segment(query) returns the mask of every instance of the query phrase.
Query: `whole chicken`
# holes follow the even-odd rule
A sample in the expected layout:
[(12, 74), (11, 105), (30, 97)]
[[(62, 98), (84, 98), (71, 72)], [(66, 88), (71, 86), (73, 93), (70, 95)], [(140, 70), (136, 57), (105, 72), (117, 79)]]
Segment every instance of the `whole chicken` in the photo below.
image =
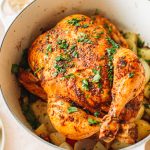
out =
[[(116, 136), (122, 126), (126, 126), (123, 124), (132, 124), (142, 103), (143, 97), (143, 92), (145, 81), (145, 76), (143, 67), (134, 52), (128, 49), (128, 44), (114, 25), (107, 19), (99, 16), (89, 17), (79, 14), (66, 17), (53, 28), (38, 37), (34, 42), (29, 50), (28, 57), (28, 61), (31, 68), (40, 83), (40, 87), (37, 87), (32, 81), (32, 85), (40, 91), (36, 94), (41, 96), (44, 99), (48, 98), (48, 114), (51, 121), (56, 130), (71, 139), (77, 140), (86, 138), (94, 134), (100, 130), (100, 138), (107, 142), (111, 142)], [(20, 75), (20, 82), (30, 91), (35, 94), (37, 90), (33, 90)], [(45, 90), (41, 92), (41, 88)]]

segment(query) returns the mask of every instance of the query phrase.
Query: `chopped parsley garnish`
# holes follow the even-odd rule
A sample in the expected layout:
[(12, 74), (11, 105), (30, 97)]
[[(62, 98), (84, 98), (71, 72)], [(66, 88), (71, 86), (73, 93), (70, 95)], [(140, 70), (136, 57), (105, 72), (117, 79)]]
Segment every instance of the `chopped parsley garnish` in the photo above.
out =
[(99, 121), (97, 121), (91, 118), (88, 118), (88, 121), (89, 125), (94, 125), (99, 124)]
[(104, 27), (107, 31), (108, 30), (109, 33), (113, 32), (112, 31), (112, 27), (110, 26), (106, 23), (105, 22)]
[(58, 74), (58, 72), (55, 72), (51, 75), (54, 77), (56, 77)]
[(78, 58), (78, 53), (79, 52), (75, 51), (72, 53), (73, 57)]
[(64, 78), (69, 79), (70, 78), (74, 78), (76, 76), (72, 73), (69, 74), (64, 76)]
[(90, 26), (88, 24), (84, 24), (83, 26), (82, 24), (82, 28), (86, 28)]
[(63, 68), (63, 66), (59, 66), (58, 64), (54, 64), (54, 67), (57, 71), (57, 73), (63, 73), (67, 71), (65, 70), (67, 69)]
[(113, 40), (109, 37), (106, 38), (106, 39), (112, 46), (112, 47), (117, 49), (118, 47), (119, 49), (119, 45)]
[(79, 23), (81, 20), (77, 18), (73, 18), (73, 19), (67, 21), (68, 23), (74, 26), (79, 27), (80, 25), (80, 23)]
[(17, 74), (19, 71), (19, 65), (17, 64), (12, 64), (11, 71), (13, 74)]
[(70, 46), (69, 45), (66, 40), (58, 40), (57, 43), (61, 49), (66, 49)]
[(95, 112), (94, 115), (95, 117), (99, 117), (100, 113), (101, 112)]
[(98, 33), (94, 36), (94, 38), (99, 39), (104, 32), (102, 31)]
[(48, 53), (49, 52), (52, 52), (52, 48), (50, 44), (48, 44), (46, 49)]
[(134, 77), (134, 73), (132, 72), (131, 72), (128, 74), (129, 78), (133, 78)]
[(88, 35), (84, 34), (86, 33), (81, 33), (79, 37), (78, 38), (78, 42), (81, 42), (90, 44), (94, 43), (89, 39)]
[(78, 111), (77, 107), (72, 107), (72, 106), (68, 108), (68, 113), (70, 113), (68, 114), (73, 113)]
[(57, 56), (55, 60), (58, 62), (58, 61), (65, 60), (65, 58), (61, 55), (59, 56)]
[(84, 79), (83, 81), (82, 79), (82, 86), (85, 90), (89, 90), (89, 84), (87, 80), (88, 79)]
[(37, 71), (34, 72), (34, 76), (35, 75), (45, 67), (41, 67), (35, 70)]
[(108, 63), (109, 68), (108, 73), (108, 78), (110, 82), (110, 85), (112, 85), (113, 79), (113, 67), (114, 69), (113, 64), (113, 56), (116, 52), (116, 49), (120, 48), (119, 47), (119, 45), (109, 37), (106, 38), (106, 40), (113, 46), (111, 48), (107, 48), (107, 52), (109, 60)]
[(148, 109), (150, 109), (150, 104), (144, 104), (144, 107)]
[(98, 83), (101, 78), (100, 74), (96, 74), (93, 78), (92, 82)]
[(76, 46), (77, 45), (72, 45), (70, 48), (71, 51), (75, 50)]
[(102, 88), (102, 84), (100, 83), (98, 83), (98, 88), (102, 89), (100, 88)]
[(98, 83), (99, 82), (101, 78), (100, 73), (100, 71), (95, 69), (92, 69), (92, 70), (95, 75), (93, 78), (92, 82)]

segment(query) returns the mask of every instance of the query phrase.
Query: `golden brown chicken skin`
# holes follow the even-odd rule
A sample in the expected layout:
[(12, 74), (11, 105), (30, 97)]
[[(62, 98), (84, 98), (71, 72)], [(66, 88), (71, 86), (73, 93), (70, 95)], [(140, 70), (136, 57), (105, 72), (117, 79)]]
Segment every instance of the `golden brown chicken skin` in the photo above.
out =
[[(97, 132), (100, 125), (100, 138), (107, 142), (109, 142), (113, 140), (117, 133), (123, 120), (127, 123), (135, 118), (141, 104), (143, 97), (143, 92), (144, 76), (143, 69), (135, 54), (131, 51), (122, 47), (128, 47), (126, 42), (117, 29), (109, 20), (97, 16), (95, 20), (83, 15), (78, 14), (67, 17), (58, 23), (54, 28), (39, 36), (32, 45), (29, 51), (28, 60), (30, 66), (32, 70), (36, 75), (41, 84), (41, 85), (48, 97), (48, 113), (51, 121), (55, 128), (61, 133), (65, 135), (69, 138), (79, 140), (90, 136)], [(127, 69), (131, 67), (122, 68), (118, 62), (122, 58), (124, 53), (126, 53), (126, 62), (120, 62), (129, 67), (134, 57), (135, 62), (133, 63), (137, 68), (138, 73), (131, 79), (127, 76), (136, 68)], [(139, 85), (133, 80), (139, 80), (138, 76), (141, 77), (141, 81)], [(106, 22), (111, 28), (113, 33), (110, 33), (110, 29), (105, 27)], [(139, 86), (142, 87), (136, 92), (132, 91)], [(73, 107), (75, 107), (73, 112), (67, 112)], [(125, 83), (124, 89), (121, 83)], [(100, 119), (105, 115), (104, 120)], [(113, 62), (113, 55), (115, 55), (115, 58)], [(116, 43), (120, 43), (121, 47)], [(136, 106), (132, 104), (136, 102)], [(129, 106), (132, 106), (132, 111)], [(128, 84), (132, 82), (131, 86)], [(134, 108), (136, 109), (132, 114)], [(110, 133), (111, 137), (107, 134)], [(108, 124), (110, 128), (107, 128)], [(119, 90), (123, 89), (123, 91)]]
[[(71, 101), (73, 101), (84, 109), (86, 109), (93, 113), (97, 111), (103, 111), (108, 112), (109, 106), (111, 102), (110, 87), (111, 84), (108, 78), (108, 68), (107, 64), (108, 60), (106, 49), (110, 46), (107, 40), (107, 35), (105, 31), (101, 26), (97, 26), (91, 23), (91, 18), (81, 15), (74, 15), (66, 18), (59, 23), (51, 30), (42, 35), (33, 43), (32, 47), (29, 52), (29, 64), (33, 71), (40, 70), (37, 73), (38, 78), (42, 81), (42, 85), (44, 89), (48, 95), (48, 97), (52, 97), (59, 96), (66, 98)], [(51, 52), (47, 49), (50, 45)], [(80, 26), (76, 25), (80, 24)]]

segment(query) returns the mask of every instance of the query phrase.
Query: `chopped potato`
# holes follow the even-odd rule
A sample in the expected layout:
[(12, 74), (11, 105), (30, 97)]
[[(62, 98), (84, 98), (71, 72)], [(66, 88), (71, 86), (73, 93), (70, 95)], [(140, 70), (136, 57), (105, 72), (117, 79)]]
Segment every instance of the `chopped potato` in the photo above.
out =
[(65, 142), (61, 144), (60, 147), (65, 149), (68, 150), (73, 150), (73, 148), (66, 142)]
[(113, 149), (114, 150), (118, 150), (122, 148), (124, 148), (131, 145), (131, 144), (126, 143), (122, 143), (116, 140), (115, 140), (111, 146)]
[(96, 145), (95, 145), (93, 150), (107, 150), (104, 146), (104, 145), (99, 142), (97, 142)]
[(140, 108), (140, 111), (139, 109), (138, 113), (136, 117), (136, 121), (137, 120), (141, 119), (144, 113), (144, 107), (143, 104)]
[(94, 147), (96, 143), (93, 139), (82, 139), (84, 140), (80, 140), (76, 142), (74, 146), (74, 150), (84, 150), (82, 149), (87, 150), (92, 150)]
[(150, 99), (150, 82), (145, 86), (144, 91), (144, 96), (149, 99)]
[(128, 32), (125, 34), (125, 37), (129, 46), (129, 50), (130, 49), (136, 53), (137, 55), (137, 45), (138, 35), (134, 33)]
[(51, 132), (51, 133), (56, 131), (51, 123), (47, 113), (47, 103), (40, 100), (38, 100), (34, 103), (33, 103), (31, 107), (35, 115), (38, 119), (40, 123), (44, 123), (47, 127), (48, 131)]
[(137, 120), (136, 122), (138, 129), (138, 141), (141, 140), (146, 137), (146, 136), (150, 134), (150, 124), (147, 122), (143, 120)]
[(145, 82), (147, 83), (149, 81), (150, 77), (150, 67), (147, 62), (143, 59), (141, 58), (140, 60), (144, 68), (145, 72), (145, 79), (146, 77)]
[(49, 135), (49, 133), (45, 125), (43, 124), (41, 124), (35, 131), (36, 134), (41, 137), (45, 139), (48, 139)]
[(150, 48), (140, 48), (139, 47), (138, 52), (139, 57), (143, 58), (145, 60), (150, 60)]
[(65, 142), (66, 141), (66, 137), (60, 133), (56, 132), (50, 134), (50, 139), (52, 143), (58, 146)]

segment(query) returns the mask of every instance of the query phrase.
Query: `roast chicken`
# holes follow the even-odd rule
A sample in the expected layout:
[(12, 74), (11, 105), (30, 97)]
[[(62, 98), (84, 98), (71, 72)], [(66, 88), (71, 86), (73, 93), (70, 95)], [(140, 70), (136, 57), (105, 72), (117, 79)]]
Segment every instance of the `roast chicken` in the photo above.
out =
[[(128, 45), (126, 41), (115, 26), (106, 18), (99, 16), (90, 17), (80, 14), (76, 14), (67, 17), (62, 20), (53, 28), (38, 37), (33, 43), (28, 52), (28, 62), (32, 72), (30, 73), (20, 69), (19, 81), (32, 93), (35, 94), (48, 102), (48, 114), (51, 122), (57, 131), (63, 134), (68, 138), (77, 140), (86, 138), (100, 131), (99, 138), (108, 143), (115, 139), (115, 137), (128, 128), (135, 127), (134, 121), (143, 99), (143, 92), (145, 81), (145, 76), (143, 67), (134, 52), (128, 49)], [(135, 142), (135, 135), (134, 138), (129, 141)]]

